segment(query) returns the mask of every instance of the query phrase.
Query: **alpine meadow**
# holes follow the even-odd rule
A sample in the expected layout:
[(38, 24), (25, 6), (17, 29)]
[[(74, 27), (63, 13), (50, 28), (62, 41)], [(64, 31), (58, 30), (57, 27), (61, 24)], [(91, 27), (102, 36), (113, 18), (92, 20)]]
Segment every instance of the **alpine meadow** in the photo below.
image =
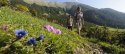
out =
[[(0, 0), (0, 54), (124, 54), (125, 52), (125, 13), (120, 12), (112, 9), (110, 8), (104, 8), (100, 9), (84, 4), (77, 2), (51, 2), (43, 0)], [(77, 9), (82, 11), (81, 12), (81, 13), (84, 19), (83, 20), (85, 21), (81, 21), (83, 24), (79, 34), (79, 29), (77, 25), (77, 17), (74, 16), (76, 12)], [(70, 21), (68, 16), (72, 16), (70, 17), (73, 18), (72, 25), (67, 28), (68, 19)], [(76, 7), (80, 7), (79, 9)], [(76, 19), (76, 24), (75, 22)]]

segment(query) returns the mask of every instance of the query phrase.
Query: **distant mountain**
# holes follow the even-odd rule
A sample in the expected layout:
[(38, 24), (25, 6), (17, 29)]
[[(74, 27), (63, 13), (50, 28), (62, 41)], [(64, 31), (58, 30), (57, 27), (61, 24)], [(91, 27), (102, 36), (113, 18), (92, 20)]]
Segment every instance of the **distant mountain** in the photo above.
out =
[[(16, 2), (15, 3), (19, 4), (19, 3), (27, 5), (30, 9), (34, 9), (38, 11), (36, 12), (40, 13), (39, 15), (41, 15), (41, 14), (40, 11), (42, 11), (42, 13), (46, 13), (45, 12), (47, 13), (52, 12), (52, 14), (58, 14), (60, 11), (70, 13), (68, 14), (74, 15), (75, 11), (78, 6), (81, 7), (84, 14), (84, 17), (87, 22), (95, 23), (96, 24), (100, 25), (113, 27), (118, 28), (125, 28), (125, 13), (119, 12), (115, 10), (108, 8), (99, 9), (92, 7), (88, 5), (83, 4), (76, 2), (66, 2), (62, 3), (54, 2), (47, 2), (43, 0), (23, 0), (17, 1), (15, 2), (16, 1), (10, 0), (13, 1), (12, 3)], [(12, 4), (14, 5), (16, 4)]]
[(117, 28), (125, 28), (125, 13), (120, 12), (109, 8), (98, 9), (84, 4), (79, 3), (67, 2), (66, 3), (69, 7), (69, 4), (71, 8), (67, 7), (65, 8), (68, 8), (67, 11), (69, 13), (73, 15), (74, 15), (74, 13), (76, 9), (78, 6), (82, 8), (82, 10), (84, 13), (84, 17), (86, 21), (91, 22), (96, 24), (105, 26), (109, 26)]
[(108, 8), (103, 8), (105, 9), (101, 9), (101, 11), (106, 12), (110, 12), (110, 14), (114, 14), (115, 16), (119, 16), (121, 18), (125, 19), (125, 13), (119, 12), (115, 10)]

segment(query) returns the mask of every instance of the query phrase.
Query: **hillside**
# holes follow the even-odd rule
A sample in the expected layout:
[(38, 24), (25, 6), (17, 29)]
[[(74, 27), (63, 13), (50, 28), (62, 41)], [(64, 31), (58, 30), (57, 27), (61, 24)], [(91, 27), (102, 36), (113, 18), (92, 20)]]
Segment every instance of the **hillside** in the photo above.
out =
[[(0, 29), (0, 43), (3, 43), (0, 45), (0, 49), (1, 53), (6, 54), (6, 53), (13, 54), (13, 53), (16, 54), (36, 54), (40, 53), (41, 54), (48, 53), (65, 54), (69, 54), (76, 53), (74, 54), (81, 53), (90, 53), (94, 52), (93, 50), (97, 48), (99, 51), (99, 47), (97, 47), (97, 46), (93, 48), (89, 45), (93, 44), (92, 45), (94, 44), (90, 42), (83, 38), (79, 36), (74, 32), (73, 31), (69, 31), (69, 30), (56, 24), (48, 22), (49, 21), (38, 19), (39, 18), (34, 18), (27, 13), (25, 13), (14, 11), (7, 7), (3, 7), (1, 8), (0, 9), (0, 26), (7, 25), (8, 27), (8, 29), (6, 30)], [(41, 34), (45, 37), (44, 38), (42, 41), (38, 41), (36, 47), (35, 45), (35, 49), (34, 50), (33, 45), (28, 45), (30, 46), (25, 45), (27, 40), (32, 37), (36, 38), (39, 37), (40, 33)], [(56, 28), (60, 29), (62, 32), (62, 34), (60, 35), (49, 32), (43, 27), (45, 24), (49, 24), (55, 27)], [(25, 29), (25, 30), (28, 34), (24, 37), (21, 39), (17, 40), (14, 42), (12, 42), (16, 39), (15, 32), (13, 32), (17, 29)], [(12, 45), (11, 46), (7, 48), (8, 45)], [(96, 53), (99, 53), (97, 50)], [(92, 48), (87, 48), (90, 47)]]
[[(7, 7), (4, 7), (0, 8), (0, 28), (1, 26), (0, 33), (0, 41), (1, 45), (0, 46), (0, 52), (3, 54), (21, 54), (42, 54), (47, 53), (47, 54), (51, 53), (60, 54), (89, 54), (98, 53), (96, 54), (105, 53), (123, 53), (125, 49), (118, 46), (109, 44), (110, 43), (100, 41), (100, 40), (88, 38), (84, 37), (84, 38), (78, 35), (73, 31), (68, 30), (68, 29), (61, 26), (48, 21), (44, 19), (35, 18), (33, 17), (28, 13), (22, 12), (18, 12), (11, 9)], [(31, 37), (38, 38), (41, 33), (44, 37), (42, 40), (43, 41), (37, 41), (37, 44), (34, 49), (33, 45), (26, 45), (26, 43)], [(61, 35), (52, 33), (53, 32), (49, 32), (42, 26), (46, 25), (47, 24), (54, 26), (54, 27), (59, 29), (63, 32), (62, 33)], [(24, 37), (21, 39), (15, 41), (16, 37), (15, 34), (15, 30), (17, 30), (18, 29), (24, 29), (28, 34)], [(5, 24), (7, 27), (7, 29), (6, 30), (2, 28)], [(91, 22), (90, 24), (89, 22), (88, 26), (92, 26)], [(8, 47), (9, 46), (11, 47)], [(114, 50), (116, 51), (113, 51)]]
[[(44, 13), (40, 13), (39, 12), (40, 11), (44, 10), (45, 13), (50, 13), (46, 11), (48, 9), (48, 10), (51, 9), (50, 12), (53, 12), (53, 9), (54, 11), (55, 9), (54, 14), (58, 13), (57, 14), (59, 13), (57, 12), (59, 11), (65, 12), (69, 13), (70, 14), (74, 15), (74, 13), (77, 7), (80, 6), (82, 9), (84, 13), (84, 16), (86, 17), (84, 17), (87, 22), (95, 23), (96, 24), (106, 26), (117, 28), (125, 28), (125, 13), (119, 12), (115, 10), (108, 8), (99, 9), (92, 7), (88, 5), (83, 4), (75, 2), (63, 2), (65, 3), (51, 2), (44, 1), (42, 0), (43, 1), (39, 0), (40, 1), (42, 2), (38, 2), (34, 0), (19, 0), (21, 1), (16, 1), (17, 4), (22, 3), (20, 4), (25, 4), (26, 5), (31, 9), (34, 7), (38, 8), (34, 10), (36, 10), (37, 11), (38, 9), (38, 13), (40, 14), (37, 15), (43, 14)], [(58, 18), (58, 16), (55, 16), (55, 18)], [(28, 3), (30, 5), (27, 5)], [(46, 8), (47, 8), (47, 9), (43, 9)], [(55, 10), (58, 10), (58, 11), (57, 11)], [(49, 18), (51, 18), (50, 16)], [(118, 19), (120, 20), (117, 20)]]
[[(78, 6), (81, 7), (84, 14), (84, 17), (87, 22), (95, 23), (96, 24), (105, 26), (105, 25), (110, 27), (121, 28), (125, 28), (125, 13), (120, 12), (109, 8), (98, 9), (84, 4), (78, 3), (68, 2), (65, 4), (69, 5), (67, 6), (68, 10), (67, 8), (67, 12), (73, 15), (74, 15), (74, 12)], [(68, 8), (69, 6), (71, 8)]]
[[(30, 4), (23, 2), (23, 0), (15, 0), (17, 1), (11, 0), (15, 2), (12, 2), (10, 6), (10, 3), (9, 5), (4, 3), (1, 5), (5, 7), (1, 7), (0, 5), (0, 44), (1, 42), (0, 49), (0, 53), (5, 54), (124, 54), (125, 50), (125, 31), (122, 29), (111, 28), (106, 25), (105, 26), (101, 24), (103, 26), (97, 25), (98, 24), (97, 22), (104, 23), (106, 19), (105, 18), (101, 19), (101, 16), (105, 15), (100, 13), (102, 11), (98, 12), (99, 10), (95, 8), (94, 9), (96, 10), (93, 10), (93, 7), (91, 7), (87, 5), (81, 4), (81, 6), (88, 6), (84, 9), (86, 9), (85, 13), (86, 17), (87, 17), (91, 18), (91, 20), (90, 22), (85, 19), (85, 23), (80, 36), (77, 33), (74, 27), (73, 31), (70, 30), (65, 27), (67, 25), (65, 25), (67, 20), (66, 20), (68, 15), (67, 10), (64, 8), (57, 7), (43, 6), (33, 3), (34, 4)], [(112, 12), (114, 11), (114, 13), (118, 11), (111, 10), (107, 12)], [(93, 23), (96, 21), (92, 21), (96, 19), (98, 20), (95, 22), (97, 23)], [(106, 11), (110, 9), (104, 9), (104, 11)], [(35, 1), (33, 0), (29, 0), (30, 1)], [(96, 18), (92, 18), (93, 16)], [(29, 1), (27, 0), (25, 0), (25, 1)], [(97, 16), (94, 16), (95, 14)], [(75, 3), (78, 4), (80, 3)], [(121, 13), (120, 11), (119, 14)], [(4, 0), (6, 1), (8, 0)], [(74, 7), (76, 7), (75, 5)], [(124, 14), (123, 12), (122, 14)], [(113, 21), (115, 21), (114, 19)], [(87, 10), (88, 9), (90, 10)]]

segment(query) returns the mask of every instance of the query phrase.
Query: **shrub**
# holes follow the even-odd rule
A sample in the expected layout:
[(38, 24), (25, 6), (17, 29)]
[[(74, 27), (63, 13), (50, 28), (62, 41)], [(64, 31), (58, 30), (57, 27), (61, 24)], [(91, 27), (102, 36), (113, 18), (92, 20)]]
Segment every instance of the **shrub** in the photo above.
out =
[(33, 10), (30, 10), (30, 12), (32, 15), (33, 16), (37, 16), (37, 12), (34, 8)]
[(9, 2), (8, 0), (0, 0), (0, 6), (6, 6), (10, 3)]
[(16, 8), (16, 10), (27, 12), (29, 11), (28, 7), (20, 4), (16, 5), (17, 10)]
[(109, 39), (108, 39), (110, 35), (110, 32), (107, 27), (101, 27), (97, 26), (95, 27), (91, 27), (87, 32), (87, 36), (89, 37), (98, 39), (104, 41), (109, 41)]
[(102, 27), (98, 26), (94, 27), (96, 26), (92, 27), (87, 30), (86, 31), (87, 35), (86, 33), (86, 37), (93, 38), (103, 41), (108, 42), (108, 43), (118, 45), (125, 48), (124, 44), (125, 46), (125, 32), (123, 31), (124, 32), (118, 31), (112, 31), (107, 28), (108, 27)]

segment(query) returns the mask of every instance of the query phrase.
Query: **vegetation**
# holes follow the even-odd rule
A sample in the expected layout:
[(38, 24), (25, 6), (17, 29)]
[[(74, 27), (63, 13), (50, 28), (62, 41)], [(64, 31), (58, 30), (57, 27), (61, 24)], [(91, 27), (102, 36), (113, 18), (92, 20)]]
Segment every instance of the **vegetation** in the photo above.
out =
[(7, 0), (0, 0), (0, 8), (1, 6), (5, 6), (9, 5), (9, 1)]
[(88, 39), (94, 43), (101, 45), (101, 47), (104, 51), (108, 53), (119, 54), (119, 53), (122, 54), (125, 52), (125, 46), (124, 48), (125, 43), (124, 45), (125, 41), (124, 43), (125, 38), (124, 40), (125, 35), (124, 37), (125, 33), (124, 31), (119, 31), (118, 29), (116, 30), (110, 30), (110, 28), (102, 26), (92, 26), (94, 27), (86, 28), (88, 29), (84, 28), (83, 33), (86, 33), (86, 37), (91, 39)]
[(24, 12), (28, 12), (29, 11), (28, 7), (25, 6), (20, 4), (17, 4), (16, 6), (16, 10), (23, 11)]
[[(2, 7), (0, 10), (1, 10), (0, 15), (1, 15), (0, 19), (1, 18), (0, 26), (7, 25), (8, 27), (8, 29), (7, 30), (3, 30), (1, 27), (0, 33), (1, 31), (0, 42), (2, 43), (0, 47), (2, 53), (11, 53), (15, 52), (15, 54), (22, 53), (20, 54), (35, 53), (67, 53), (75, 53), (78, 49), (76, 48), (82, 48), (87, 50), (83, 53), (92, 53), (88, 50), (94, 50), (90, 48), (87, 48), (91, 46), (87, 46), (93, 44), (91, 45), (97, 44), (101, 46), (102, 47), (93, 46), (95, 50), (96, 49), (99, 48), (106, 53), (123, 53), (125, 51), (123, 45), (124, 47), (124, 41), (123, 43), (124, 38), (123, 38), (124, 33), (120, 34), (119, 33), (119, 36), (112, 36), (118, 33), (119, 32), (113, 33), (111, 33), (108, 29), (107, 27), (102, 27), (98, 26), (90, 28), (90, 30), (88, 27), (88, 30), (84, 30), (88, 34), (85, 36), (90, 38), (82, 38), (76, 34), (76, 33), (72, 31), (68, 31), (68, 29), (62, 27), (56, 24), (50, 23), (45, 20), (46, 19), (41, 20), (37, 18), (32, 18), (29, 14), (13, 11), (9, 8), (5, 7)], [(31, 37), (33, 37), (37, 38), (40, 34), (42, 34), (44, 35), (44, 39), (41, 41), (36, 43), (38, 44), (35, 47), (35, 51), (34, 53), (34, 49), (32, 45), (31, 46), (27, 46), (26, 44), (27, 40)], [(22, 28), (26, 30), (27, 33), (28, 31), (28, 35), (27, 35), (21, 39), (13, 43), (13, 42), (15, 39), (15, 37), (14, 30), (18, 29), (22, 29)], [(45, 29), (42, 27), (46, 24), (50, 24), (57, 28), (61, 29), (62, 33), (63, 34), (59, 35), (49, 32)], [(7, 48), (9, 50), (4, 50), (2, 49), (7, 49), (5, 48), (9, 45), (11, 45), (11, 47)], [(93, 40), (96, 39), (100, 41)], [(91, 22), (90, 24), (92, 25)], [(120, 36), (121, 36), (122, 37), (118, 37)], [(82, 52), (84, 51), (79, 51)], [(111, 36), (109, 35), (113, 35)], [(110, 41), (112, 42), (109, 42)], [(89, 44), (90, 43), (92, 44)], [(68, 47), (70, 48), (67, 48)], [(114, 50), (116, 51), (113, 51)]]
[[(0, 49), (0, 53), (7, 54), (46, 54), (44, 53), (51, 54), (88, 54), (93, 53), (98, 54), (102, 53), (117, 54), (124, 54), (125, 50), (125, 31), (120, 29), (106, 27), (109, 26), (115, 27), (119, 26), (119, 28), (124, 28), (124, 25), (121, 24), (121, 22), (116, 20), (118, 16), (116, 16), (115, 17), (113, 13), (111, 16), (106, 15), (114, 12), (112, 11), (110, 12), (104, 9), (100, 10), (95, 9), (96, 8), (91, 7), (81, 4), (77, 5), (82, 7), (84, 11), (85, 20), (85, 24), (83, 27), (81, 35), (80, 37), (75, 31), (75, 28), (72, 32), (63, 26), (66, 26), (67, 14), (66, 12), (68, 12), (72, 14), (72, 12), (74, 12), (76, 6), (72, 6), (71, 9), (56, 7), (40, 6), (34, 3), (35, 4), (28, 4), (22, 1), (24, 0), (17, 0), (13, 4), (11, 0), (12, 5), (12, 9), (7, 6), (5, 7), (0, 8), (0, 31), (0, 44), (1, 42)], [(48, 25), (48, 24), (53, 26), (58, 29), (60, 29), (62, 33), (61, 35), (52, 33), (53, 32), (48, 32), (44, 27), (44, 25)], [(20, 12), (13, 10), (12, 11), (13, 7), (14, 7), (18, 8), (15, 10), (19, 10)], [(113, 22), (114, 23), (108, 23), (112, 20), (112, 16), (114, 16)], [(22, 32), (20, 33), (24, 35), (20, 37), (20, 34), (17, 33)], [(71, 5), (73, 3), (66, 3)], [(116, 25), (115, 21), (119, 23)], [(104, 25), (106, 26), (98, 26), (100, 25)], [(116, 11), (115, 13), (117, 14), (118, 12)], [(90, 10), (90, 9), (94, 9), (94, 10)], [(17, 3), (20, 2), (21, 2), (23, 3)], [(40, 40), (40, 41), (37, 40), (41, 39)], [(29, 45), (26, 44), (28, 43)], [(122, 14), (121, 12), (120, 14)], [(97, 25), (98, 23), (99, 25)], [(41, 36), (42, 34), (42, 38)], [(16, 3), (16, 6), (15, 5)], [(86, 7), (83, 7), (84, 6)], [(27, 12), (29, 13), (26, 13)], [(104, 14), (105, 13), (107, 14)], [(110, 19), (107, 19), (108, 18)]]
[[(82, 38), (75, 33), (76, 32), (70, 31), (67, 29), (56, 24), (50, 23), (48, 21), (39, 19), (38, 18), (34, 18), (28, 14), (20, 12), (14, 11), (7, 7), (3, 7), (1, 8), (0, 9), (0, 20), (1, 18), (0, 22), (0, 26), (2, 27), (3, 25), (7, 25), (7, 29), (3, 29), (1, 27), (0, 31), (0, 43), (3, 43), (0, 45), (0, 49), (1, 53), (18, 54), (29, 54), (48, 53), (65, 54), (71, 54), (73, 53), (78, 51), (75, 51), (77, 47), (78, 48), (82, 48), (84, 47), (83, 44), (86, 43), (87, 45), (87, 41)], [(36, 47), (35, 45), (35, 50), (33, 46), (34, 45), (31, 45), (27, 46), (26, 43), (31, 37), (37, 38), (41, 33), (44, 37), (45, 38), (41, 41), (38, 41)], [(47, 24), (49, 24), (61, 30), (62, 32), (62, 34), (60, 35), (49, 32), (45, 29), (44, 28), (43, 26)], [(27, 35), (18, 40), (17, 39), (14, 43), (13, 41), (15, 40), (16, 36), (15, 37), (15, 32), (13, 32), (17, 29), (25, 29), (25, 30), (27, 33)], [(10, 47), (7, 46), (9, 45)]]
[[(58, 6), (54, 5), (51, 3), (46, 3), (46, 5), (44, 5), (45, 3), (44, 1), (40, 3), (44, 3), (42, 4), (36, 2), (34, 3), (27, 0), (28, 1), (18, 0), (18, 1), (14, 1), (10, 2), (14, 5), (19, 4), (27, 5), (25, 6), (29, 7), (30, 10), (35, 10), (37, 13), (37, 17), (42, 18), (44, 13), (50, 14), (48, 15), (50, 16), (44, 18), (59, 18), (57, 17), (61, 14), (60, 13), (64, 15), (66, 14), (66, 12), (72, 15), (74, 15), (74, 13), (77, 7), (79, 6), (81, 7), (83, 12), (84, 12), (84, 15), (85, 21), (93, 23), (104, 26), (108, 26), (116, 28), (125, 28), (124, 22), (125, 24), (125, 20), (124, 17), (125, 19), (125, 14), (114, 10), (112, 9), (107, 8), (103, 9), (98, 9), (87, 5), (74, 2), (66, 2), (60, 5), (61, 4), (55, 3), (53, 3), (61, 6)], [(40, 1), (42, 0), (38, 0)], [(53, 6), (50, 6), (51, 5)], [(117, 20), (118, 19), (120, 20)]]

